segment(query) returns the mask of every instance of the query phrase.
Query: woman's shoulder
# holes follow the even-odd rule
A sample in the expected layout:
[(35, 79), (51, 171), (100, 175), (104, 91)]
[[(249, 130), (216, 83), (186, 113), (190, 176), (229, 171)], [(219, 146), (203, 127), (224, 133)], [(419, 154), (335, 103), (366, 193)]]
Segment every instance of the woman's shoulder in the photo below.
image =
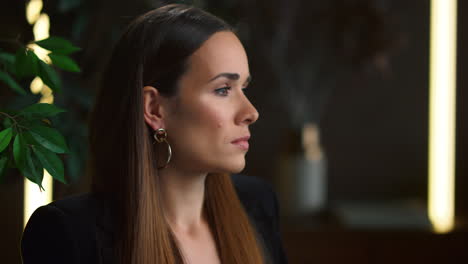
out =
[(63, 198), (64, 199), (57, 200), (45, 206), (46, 207), (53, 207), (72, 217), (85, 218), (89, 217), (94, 216), (99, 209), (101, 202), (96, 196), (90, 193), (86, 193), (84, 194), (80, 194), (67, 197)]
[(257, 191), (259, 190), (263, 191), (267, 190), (271, 190), (271, 187), (269, 183), (262, 179), (257, 177), (244, 175), (242, 174), (234, 174), (230, 176), (235, 187), (241, 191), (247, 191), (245, 192), (253, 191)]
[(286, 257), (283, 248), (280, 230), (279, 215), (279, 207), (277, 197), (270, 184), (260, 178), (242, 175), (232, 175), (232, 181), (235, 187), (239, 198), (249, 216), (252, 220), (264, 244), (265, 248), (269, 253), (272, 258), (269, 263), (287, 263)]
[(57, 218), (64, 219), (78, 225), (85, 225), (83, 224), (91, 225), (95, 224), (96, 217), (103, 208), (103, 202), (90, 193), (80, 194), (67, 197), (55, 201), (47, 205), (42, 206), (37, 209), (31, 217), (31, 219), (40, 218)]
[(274, 195), (273, 189), (270, 183), (262, 179), (257, 177), (240, 174), (233, 174), (231, 177), (234, 186), (239, 196), (245, 196), (245, 198), (258, 198), (263, 195)]
[[(75, 226), (86, 226), (99, 225), (100, 219), (106, 217), (107, 213), (111, 213), (110, 208), (106, 202), (106, 200), (91, 193), (86, 193), (67, 197), (53, 202), (47, 205), (41, 206), (34, 212), (29, 221), (26, 230), (35, 222), (50, 222), (50, 218), (56, 221), (61, 220), (66, 220), (70, 222)], [(270, 184), (261, 178), (239, 174), (235, 174), (230, 177), (241, 202), (249, 214), (254, 213), (258, 218), (260, 211), (266, 217), (273, 217), (277, 208), (277, 198)]]
[[(78, 259), (83, 260), (87, 263), (94, 263), (96, 256), (96, 216), (99, 210), (98, 205), (98, 201), (90, 194), (76, 195), (55, 201), (47, 205), (39, 207), (31, 216), (24, 230), (21, 243), (22, 249), (23, 263), (65, 263), (62, 261), (71, 261), (69, 263), (78, 263)], [(53, 250), (54, 254), (43, 254), (46, 249)]]
[(231, 178), (239, 198), (241, 202), (247, 211), (258, 211), (260, 210), (267, 214), (265, 217), (273, 217), (276, 212), (274, 211), (278, 210), (277, 206), (277, 198), (275, 193), (271, 185), (263, 179), (256, 177), (239, 174), (231, 175)]

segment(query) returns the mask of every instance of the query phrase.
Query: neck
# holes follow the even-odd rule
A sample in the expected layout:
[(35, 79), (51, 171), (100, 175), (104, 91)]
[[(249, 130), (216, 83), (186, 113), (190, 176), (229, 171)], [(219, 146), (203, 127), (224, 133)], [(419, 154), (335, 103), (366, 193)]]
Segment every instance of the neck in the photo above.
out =
[(193, 173), (182, 172), (170, 167), (164, 169), (159, 171), (162, 196), (163, 208), (166, 218), (174, 232), (179, 233), (193, 233), (205, 224), (203, 209), (205, 190), (205, 181), (207, 174)]

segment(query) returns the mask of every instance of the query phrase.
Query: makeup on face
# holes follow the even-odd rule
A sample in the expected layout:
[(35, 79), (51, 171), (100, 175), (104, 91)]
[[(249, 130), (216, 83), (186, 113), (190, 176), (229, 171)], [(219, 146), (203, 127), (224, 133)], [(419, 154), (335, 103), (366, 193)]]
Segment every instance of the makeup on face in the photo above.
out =
[[(249, 142), (250, 136), (249, 125), (255, 122), (258, 117), (258, 113), (246, 96), (243, 91), (251, 80), (246, 54), (240, 42), (232, 32), (220, 32), (215, 34), (209, 39), (191, 56), (189, 69), (180, 80), (178, 112), (167, 120), (167, 125), (172, 131), (174, 150), (174, 158), (178, 160), (180, 166), (201, 170), (232, 173), (241, 171), (245, 165), (245, 156), (249, 148)], [(177, 156), (177, 149), (181, 150)]]

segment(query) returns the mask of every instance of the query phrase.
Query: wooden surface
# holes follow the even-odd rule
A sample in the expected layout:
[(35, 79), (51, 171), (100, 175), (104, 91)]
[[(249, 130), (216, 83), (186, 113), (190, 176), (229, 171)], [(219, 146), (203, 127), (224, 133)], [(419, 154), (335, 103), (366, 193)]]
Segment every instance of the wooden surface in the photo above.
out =
[(291, 264), (340, 264), (344, 263), (349, 264), (357, 263), (362, 264), (387, 264), (422, 263), (426, 264), (433, 263), (443, 264), (454, 263), (468, 263), (468, 231), (456, 232), (444, 235), (439, 235), (423, 231), (418, 232), (412, 231), (386, 231), (318, 230), (298, 230), (292, 231), (284, 230), (283, 235), (285, 249)]

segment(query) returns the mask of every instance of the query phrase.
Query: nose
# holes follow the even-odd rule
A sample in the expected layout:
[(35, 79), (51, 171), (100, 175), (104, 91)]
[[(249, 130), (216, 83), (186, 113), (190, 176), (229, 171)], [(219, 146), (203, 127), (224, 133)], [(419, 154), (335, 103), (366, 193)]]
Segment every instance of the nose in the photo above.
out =
[(242, 102), (237, 121), (238, 124), (244, 124), (249, 125), (254, 123), (258, 120), (259, 116), (259, 114), (257, 110), (250, 101), (244, 94), (242, 97)]

